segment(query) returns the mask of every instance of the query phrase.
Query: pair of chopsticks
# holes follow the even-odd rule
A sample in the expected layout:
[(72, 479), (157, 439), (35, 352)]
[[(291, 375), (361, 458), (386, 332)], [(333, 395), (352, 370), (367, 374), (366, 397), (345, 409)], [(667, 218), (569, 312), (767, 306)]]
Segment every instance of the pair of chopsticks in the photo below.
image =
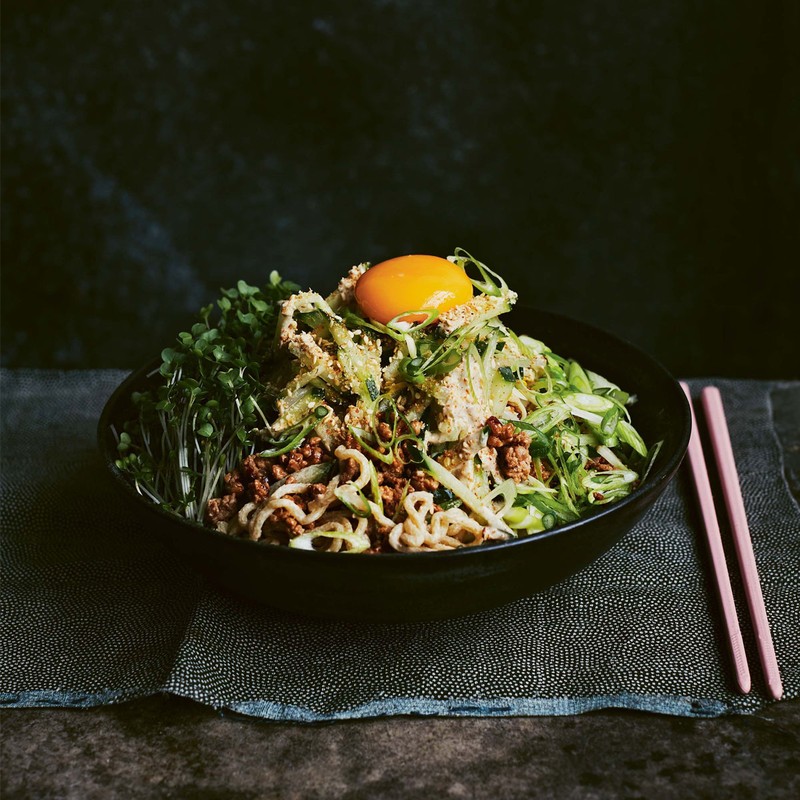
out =
[[(757, 641), (759, 657), (767, 686), (772, 697), (779, 700), (784, 693), (765, 607), (737, 472), (720, 392), (716, 387), (706, 387), (700, 392), (710, 439), (720, 478), (725, 503), (744, 586), (747, 603)], [(705, 460), (688, 385), (682, 381), (681, 386), (689, 403), (692, 419), (692, 428), (688, 449), (688, 456), (706, 533), (738, 685), (742, 693), (749, 693), (751, 686), (751, 678), (735, 605)]]

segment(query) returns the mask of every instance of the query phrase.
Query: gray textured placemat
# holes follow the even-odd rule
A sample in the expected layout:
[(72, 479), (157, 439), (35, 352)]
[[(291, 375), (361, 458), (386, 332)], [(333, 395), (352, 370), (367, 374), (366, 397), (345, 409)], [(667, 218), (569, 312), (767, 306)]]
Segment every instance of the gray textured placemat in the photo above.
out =
[[(734, 692), (687, 474), (683, 470), (642, 522), (594, 565), (552, 589), (495, 610), (460, 619), (424, 624), (373, 625), (311, 620), (242, 602), (211, 587), (141, 528), (142, 519), (125, 516), (95, 446), (95, 424), (103, 404), (124, 374), (118, 371), (2, 371), (2, 616), (0, 620), (0, 701), (7, 706), (91, 706), (167, 691), (212, 705), (272, 719), (319, 720), (394, 714), (488, 715), (569, 714), (610, 706), (695, 716), (754, 711), (767, 701), (748, 622), (742, 619), (754, 674), (754, 691), (747, 697)], [(773, 423), (772, 396), (800, 395), (800, 384), (718, 380), (726, 404), (766, 602), (788, 699), (800, 695), (800, 510), (788, 487), (780, 439)]]

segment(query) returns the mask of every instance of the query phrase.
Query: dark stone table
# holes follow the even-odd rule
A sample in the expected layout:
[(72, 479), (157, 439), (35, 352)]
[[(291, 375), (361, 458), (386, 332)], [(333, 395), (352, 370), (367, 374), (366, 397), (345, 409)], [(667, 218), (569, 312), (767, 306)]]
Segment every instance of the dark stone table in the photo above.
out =
[(303, 798), (497, 798), (651, 798), (655, 797), (794, 798), (800, 796), (800, 701), (776, 703), (755, 715), (700, 720), (624, 711), (599, 711), (580, 716), (485, 719), (395, 718), (316, 724), (273, 723), (219, 712), (186, 700), (163, 696), (89, 710), (24, 709), (3, 711), (2, 797), (63, 798)]

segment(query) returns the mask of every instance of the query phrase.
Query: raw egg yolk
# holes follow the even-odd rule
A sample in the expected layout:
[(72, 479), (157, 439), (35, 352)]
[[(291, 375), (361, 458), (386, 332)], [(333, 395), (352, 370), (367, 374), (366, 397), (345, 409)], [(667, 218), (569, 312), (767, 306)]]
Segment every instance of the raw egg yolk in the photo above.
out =
[[(358, 305), (367, 317), (384, 324), (406, 311), (418, 311), (422, 309), (436, 309), (441, 313), (455, 306), (469, 301), (472, 296), (472, 284), (462, 268), (444, 258), (426, 255), (407, 255), (384, 261), (372, 267), (358, 279), (355, 289), (355, 294)], [(405, 322), (417, 322), (426, 320), (426, 314), (407, 314), (400, 319)]]

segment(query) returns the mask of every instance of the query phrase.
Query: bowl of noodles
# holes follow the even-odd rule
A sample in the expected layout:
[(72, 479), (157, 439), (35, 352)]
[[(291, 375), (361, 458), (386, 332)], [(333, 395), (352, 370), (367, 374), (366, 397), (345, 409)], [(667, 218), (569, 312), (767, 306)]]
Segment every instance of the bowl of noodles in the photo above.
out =
[(501, 276), (460, 249), (447, 259), (416, 255), (352, 268), (326, 297), (286, 282), (274, 273), (261, 289), (238, 281), (158, 358), (130, 374), (107, 401), (98, 425), (99, 444), (110, 473), (145, 524), (220, 587), (252, 600), (302, 614), (366, 621), (418, 621), (468, 614), (510, 602), (558, 583), (603, 555), (648, 511), (674, 475), (686, 451), (690, 427), (689, 409), (680, 387), (663, 366), (629, 342), (577, 320), (521, 304)]

